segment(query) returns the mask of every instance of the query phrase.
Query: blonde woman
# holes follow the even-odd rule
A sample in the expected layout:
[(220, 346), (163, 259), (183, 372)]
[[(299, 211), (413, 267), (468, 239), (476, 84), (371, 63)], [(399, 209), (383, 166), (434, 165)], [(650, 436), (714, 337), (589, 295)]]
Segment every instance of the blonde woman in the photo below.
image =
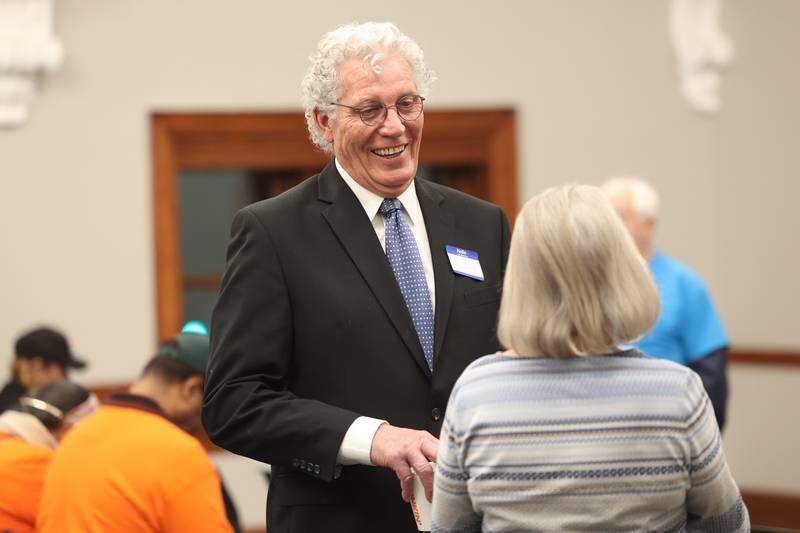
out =
[(671, 361), (652, 359), (635, 350), (619, 347), (649, 331), (659, 313), (658, 292), (631, 238), (603, 193), (593, 186), (567, 186), (546, 190), (523, 207), (513, 234), (497, 333), (507, 352), (482, 357), (467, 368), (453, 389), (440, 438), (433, 506), (433, 531), (698, 531), (749, 532), (749, 518), (738, 489), (728, 469), (712, 408), (697, 374)]

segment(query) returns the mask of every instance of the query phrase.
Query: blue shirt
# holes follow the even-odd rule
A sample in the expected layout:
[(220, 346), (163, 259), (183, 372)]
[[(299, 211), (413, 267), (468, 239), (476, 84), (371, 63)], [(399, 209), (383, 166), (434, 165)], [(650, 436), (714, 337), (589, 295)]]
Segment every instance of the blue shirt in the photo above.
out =
[(694, 362), (711, 352), (729, 346), (729, 341), (706, 287), (698, 275), (686, 266), (660, 252), (656, 252), (650, 260), (649, 265), (661, 298), (661, 310), (660, 315), (653, 329), (644, 337), (634, 344), (640, 351), (652, 356), (670, 360), (686, 365)]

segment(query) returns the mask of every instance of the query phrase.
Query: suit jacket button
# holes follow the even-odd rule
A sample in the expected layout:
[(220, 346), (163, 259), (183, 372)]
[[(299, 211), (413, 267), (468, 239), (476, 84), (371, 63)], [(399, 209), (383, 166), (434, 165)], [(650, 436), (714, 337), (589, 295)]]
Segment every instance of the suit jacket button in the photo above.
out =
[(431, 412), (431, 418), (435, 421), (441, 420), (440, 419), (442, 415), (442, 410), (437, 407), (438, 408), (433, 408)]
[(295, 468), (297, 468), (299, 465), (299, 461), (297, 458), (293, 458), (291, 462), (291, 466)]
[(300, 460), (300, 469), (303, 470), (306, 468), (306, 461), (304, 460)]
[(314, 473), (317, 475), (319, 475), (321, 471), (321, 468), (318, 464), (314, 466)]

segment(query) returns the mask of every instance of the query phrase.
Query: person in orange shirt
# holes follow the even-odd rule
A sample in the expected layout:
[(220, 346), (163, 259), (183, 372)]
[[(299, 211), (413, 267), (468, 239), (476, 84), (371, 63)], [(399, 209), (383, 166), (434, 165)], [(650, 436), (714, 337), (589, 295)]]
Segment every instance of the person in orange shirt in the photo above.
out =
[(232, 530), (225, 514), (218, 474), (200, 442), (185, 430), (199, 426), (205, 367), (208, 358), (209, 342), (207, 335), (186, 332), (161, 345), (156, 356), (147, 363), (140, 378), (133, 383), (129, 392), (112, 395), (109, 402), (67, 436), (54, 454), (46, 478), (37, 521), (37, 531), (41, 533), (60, 533), (67, 531), (114, 533), (171, 533), (175, 532), (212, 533), (228, 533)]
[(75, 423), (94, 411), (98, 404), (97, 399), (81, 386), (65, 380), (60, 380), (41, 387), (31, 395), (20, 397), (18, 406), (0, 415), (0, 515), (0, 531), (10, 530), (16, 533), (33, 533), (47, 467), (60, 440)]

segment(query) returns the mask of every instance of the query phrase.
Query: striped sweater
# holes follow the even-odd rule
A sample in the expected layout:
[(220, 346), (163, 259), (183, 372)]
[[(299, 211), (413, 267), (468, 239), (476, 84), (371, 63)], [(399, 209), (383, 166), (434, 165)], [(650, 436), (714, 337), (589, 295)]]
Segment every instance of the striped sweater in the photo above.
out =
[(452, 391), (440, 439), (433, 506), (433, 532), (585, 531), (703, 531), (724, 533), (749, 531), (749, 518), (726, 462), (712, 408), (698, 376), (689, 369), (669, 361), (649, 358), (634, 349), (609, 356), (566, 359), (516, 358), (495, 354), (478, 359), (465, 370)]

